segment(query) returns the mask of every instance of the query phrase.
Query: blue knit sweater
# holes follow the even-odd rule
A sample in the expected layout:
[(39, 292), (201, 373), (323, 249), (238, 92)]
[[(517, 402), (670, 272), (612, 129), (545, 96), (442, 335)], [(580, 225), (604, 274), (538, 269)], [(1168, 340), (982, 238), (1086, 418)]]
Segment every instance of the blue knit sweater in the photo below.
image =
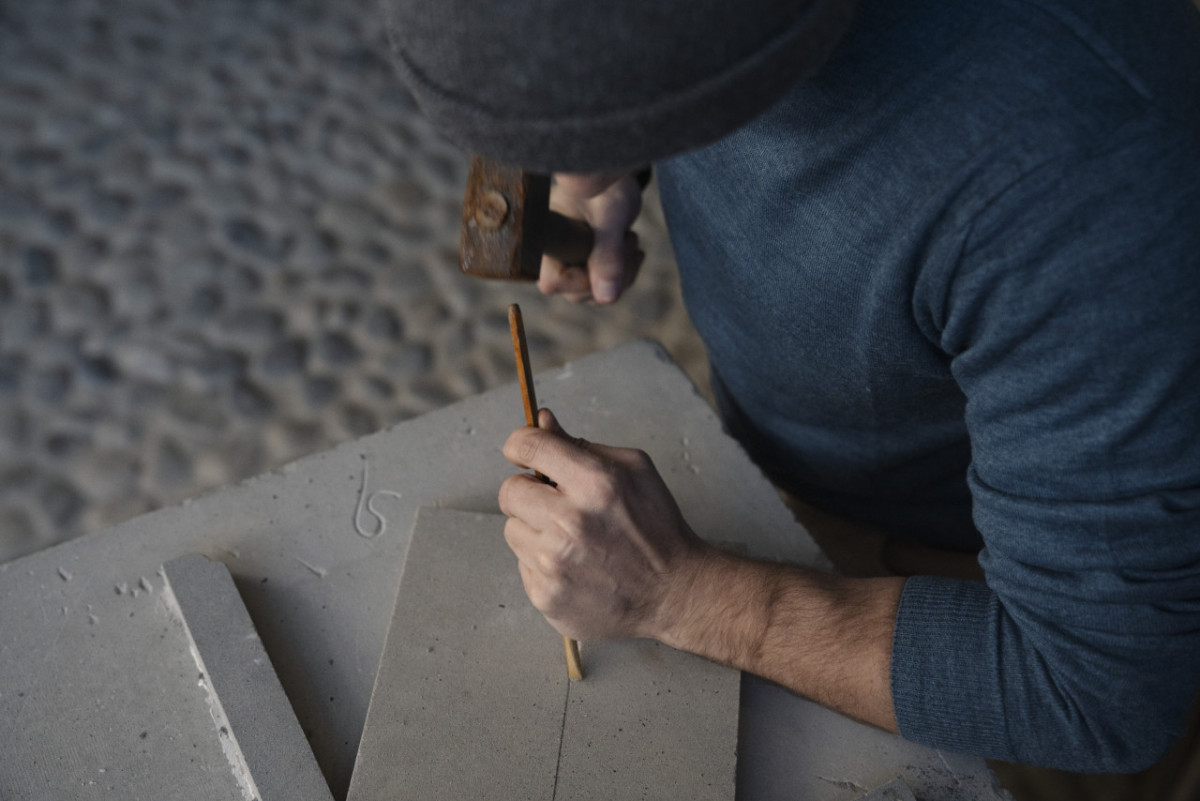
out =
[(726, 421), (762, 464), (817, 504), (919, 541), (981, 552), (987, 583), (909, 578), (896, 622), (891, 685), (901, 732), (919, 743), (985, 756), (1085, 771), (1137, 770), (1154, 761), (1177, 735), (1200, 676), (1200, 45), (1195, 12), (1185, 0), (865, 0), (856, 28), (827, 68), (759, 120), (719, 143), (658, 165), (658, 175), (690, 315), (707, 344)]

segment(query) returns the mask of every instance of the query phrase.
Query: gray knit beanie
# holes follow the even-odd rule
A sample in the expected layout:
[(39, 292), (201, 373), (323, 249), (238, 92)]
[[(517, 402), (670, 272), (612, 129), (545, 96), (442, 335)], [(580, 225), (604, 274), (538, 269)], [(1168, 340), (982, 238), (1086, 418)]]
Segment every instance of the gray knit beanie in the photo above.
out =
[(712, 142), (761, 114), (799, 79), (813, 73), (828, 56), (852, 15), (852, 0), (458, 0), (385, 0), (390, 34), (400, 74), (433, 124), (460, 147), (503, 162), (538, 171), (594, 172), (640, 165)]

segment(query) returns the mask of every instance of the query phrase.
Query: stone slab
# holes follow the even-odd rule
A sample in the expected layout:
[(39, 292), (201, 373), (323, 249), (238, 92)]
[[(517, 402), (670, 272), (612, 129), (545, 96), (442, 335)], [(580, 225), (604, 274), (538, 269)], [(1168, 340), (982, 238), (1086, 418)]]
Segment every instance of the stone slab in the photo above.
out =
[(34, 566), (9, 569), (0, 588), (0, 721), (0, 796), (7, 801), (128, 798), (187, 801), (198, 796), (221, 801), (245, 801), (225, 756), (189, 650), (190, 642), (177, 607), (163, 597), (163, 578), (152, 568), (132, 578), (132, 586), (118, 596), (111, 585), (83, 587), (86, 565), (64, 560), (59, 567), (47, 572)]
[(896, 779), (860, 797), (857, 801), (917, 801), (911, 790), (901, 779)]
[(0, 590), (6, 612), (5, 636), (0, 639), (0, 718), (6, 722), (0, 734), (0, 796), (7, 801), (54, 799), (213, 799), (234, 801), (286, 799), (328, 801), (331, 796), (226, 569), (199, 556), (183, 558), (130, 581), (100, 586), (88, 581), (88, 565), (65, 561), (48, 577), (30, 569), (15, 577), (11, 568), (4, 573), (0, 588), (28, 587), (33, 596)]
[(331, 794), (226, 567), (196, 553), (172, 560), (163, 566), (165, 598), (174, 602), (190, 640), (190, 650), (199, 674), (197, 683), (209, 707), (212, 723), (230, 769), (245, 798), (260, 801), (331, 801)]
[(786, 691), (762, 679), (744, 674), (741, 697), (743, 724), (739, 735), (738, 798), (756, 801), (855, 801), (865, 792), (900, 777), (922, 801), (1013, 801), (983, 760), (924, 747), (878, 729), (858, 723)]
[(487, 798), (552, 801), (568, 681), (564, 667), (561, 639), (526, 598), (516, 562), (503, 537), (503, 517), (424, 508), (417, 519), (348, 794), (350, 801), (390, 801)]
[[(288, 465), (284, 469), (0, 566), (0, 719), (9, 723), (0, 733), (0, 798), (44, 797), (19, 794), (13, 772), (35, 763), (51, 774), (92, 776), (98, 767), (123, 759), (130, 774), (112, 787), (142, 786), (136, 776), (187, 776), (192, 755), (141, 751), (142, 742), (124, 742), (125, 733), (178, 728), (175, 696), (194, 690), (187, 653), (148, 647), (145, 629), (126, 623), (129, 614), (151, 614), (154, 598), (134, 597), (142, 577), (156, 588), (155, 572), (164, 561), (198, 551), (227, 564), (335, 798), (344, 799), (393, 607), (412, 520), (422, 505), (495, 513), (497, 487), (513, 470), (499, 450), (507, 435), (523, 422), (519, 389), (514, 383)], [(572, 433), (600, 443), (637, 445), (650, 453), (693, 528), (708, 540), (744, 542), (753, 555), (824, 566), (816, 547), (683, 374), (656, 344), (635, 341), (537, 375), (537, 393)], [(769, 685), (743, 687), (738, 791), (747, 799), (798, 798), (839, 801), (852, 796), (813, 777), (846, 775), (868, 788), (897, 775), (897, 765), (913, 768), (903, 776), (923, 799), (935, 782), (986, 781), (990, 775), (983, 761), (949, 758), (827, 713)], [(164, 674), (182, 669), (180, 682), (151, 692), (133, 677)], [(822, 790), (783, 794), (788, 786)], [(122, 797), (171, 798), (125, 792)]]
[(503, 539), (504, 517), (423, 508), (416, 523), (350, 789), (349, 801), (477, 798), (582, 800), (592, 798), (733, 799), (736, 770), (739, 673), (650, 641), (582, 643), (586, 680), (567, 681), (561, 639), (527, 600), (513, 557)]
[(737, 765), (740, 673), (651, 640), (581, 643), (586, 680), (571, 683), (559, 765), (556, 798), (571, 801), (599, 798), (723, 801), (734, 799)]

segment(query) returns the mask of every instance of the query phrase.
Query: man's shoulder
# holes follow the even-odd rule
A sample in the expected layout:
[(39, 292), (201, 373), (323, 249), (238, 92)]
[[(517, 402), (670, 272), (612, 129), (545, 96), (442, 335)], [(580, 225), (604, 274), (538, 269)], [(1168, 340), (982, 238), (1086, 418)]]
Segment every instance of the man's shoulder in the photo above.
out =
[(948, 101), (980, 115), (980, 122), (1003, 129), (1036, 128), (1044, 143), (1074, 143), (1112, 134), (1137, 119), (1154, 119), (1158, 125), (1200, 135), (1200, 15), (1188, 0), (1140, 3), (1127, 0), (998, 0), (986, 10), (971, 7), (981, 18), (960, 41), (948, 45), (935, 69), (940, 70), (928, 89), (945, 93)]
[(1069, 75), (1083, 67), (1095, 80), (1062, 99), (1070, 104), (1072, 97), (1119, 91), (1148, 108), (1194, 125), (1200, 112), (1200, 12), (1191, 0), (1158, 0), (1148, 3), (1131, 0), (999, 0), (999, 8), (1006, 9), (1014, 18), (1047, 32), (1050, 48), (1041, 55), (1049, 69), (1064, 67)]
[[(828, 96), (843, 118), (870, 120), (876, 114), (900, 110), (934, 139), (979, 139), (1036, 124), (1045, 143), (1103, 135), (1136, 116), (1156, 116), (1200, 135), (1200, 14), (1189, 0), (1159, 0), (1150, 4), (1123, 0), (996, 0), (985, 4), (935, 3), (924, 0), (864, 1), (858, 25), (811, 91), (800, 89), (805, 103)], [(882, 129), (882, 135), (904, 134), (904, 125)]]

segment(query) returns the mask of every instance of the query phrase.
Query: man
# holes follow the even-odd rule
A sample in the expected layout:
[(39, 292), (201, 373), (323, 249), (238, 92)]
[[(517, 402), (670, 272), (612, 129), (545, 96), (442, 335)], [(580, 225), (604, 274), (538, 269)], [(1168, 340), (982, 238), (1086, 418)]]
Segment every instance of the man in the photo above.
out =
[(985, 581), (933, 576), (835, 577), (722, 554), (696, 539), (644, 453), (574, 440), (543, 410), (540, 429), (515, 431), (504, 447), (511, 462), (547, 474), (557, 488), (518, 474), (503, 484), (499, 500), (530, 599), (563, 634), (581, 639), (651, 637), (774, 680), (830, 707), (924, 744), (982, 756), (1088, 772), (1142, 770), (1180, 734), (1200, 673), (1200, 46), (1196, 11), (1183, 0), (996, 0), (987, 4), (902, 0), (718, 3), (516, 3), (488, 11), (458, 4), (394, 0), (392, 27), (401, 70), (431, 118), (465, 147), (531, 168), (558, 171), (555, 204), (597, 228), (597, 248), (585, 269), (545, 262), (539, 286), (574, 300), (616, 301), (640, 258), (626, 230), (641, 205), (631, 168), (654, 161), (690, 314), (710, 353), (715, 393), (730, 431), (809, 515), (832, 550), (847, 544), (835, 531), (882, 530), (887, 564), (896, 567), (913, 553), (977, 556)]

